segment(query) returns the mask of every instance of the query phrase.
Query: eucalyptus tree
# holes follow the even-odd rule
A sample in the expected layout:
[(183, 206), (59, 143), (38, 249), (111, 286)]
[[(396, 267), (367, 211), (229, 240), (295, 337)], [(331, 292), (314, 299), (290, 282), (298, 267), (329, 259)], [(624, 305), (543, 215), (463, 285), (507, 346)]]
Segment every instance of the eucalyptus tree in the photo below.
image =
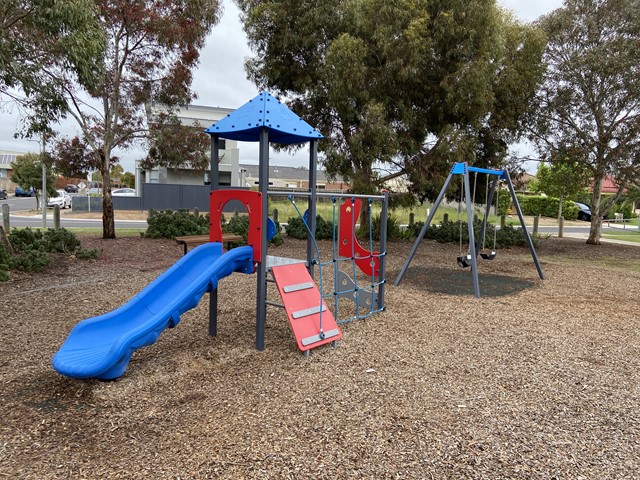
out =
[[(563, 7), (540, 19), (539, 26), (546, 32), (548, 44), (543, 57), (546, 67), (543, 83), (535, 98), (534, 122), (530, 134), (541, 154), (561, 161), (568, 156), (579, 162), (588, 173), (592, 180), (591, 226), (587, 244), (600, 244), (602, 218), (628, 187), (638, 183), (640, 175), (640, 49), (640, 0), (565, 0)], [(608, 177), (614, 178), (618, 188), (617, 193), (605, 199), (601, 198), (603, 182)]]
[(65, 113), (67, 102), (62, 84), (51, 81), (51, 76), (58, 76), (63, 72), (68, 76), (73, 76), (79, 82), (89, 86), (94, 85), (100, 71), (101, 63), (95, 61), (101, 58), (104, 47), (104, 36), (98, 22), (96, 5), (90, 0), (3, 0), (0, 10), (0, 98), (5, 104), (17, 105), (23, 114), (23, 128), (19, 133), (28, 136), (38, 133), (49, 132), (52, 124)]
[(76, 120), (81, 132), (79, 141), (89, 152), (79, 154), (89, 161), (95, 162), (103, 180), (103, 238), (115, 238), (115, 229), (111, 190), (110, 170), (117, 159), (113, 153), (115, 149), (125, 149), (146, 138), (148, 134), (145, 106), (154, 102), (161, 103), (169, 107), (188, 104), (194, 96), (191, 90), (192, 71), (199, 61), (199, 53), (207, 35), (218, 20), (220, 9), (219, 0), (95, 0), (100, 27), (106, 38), (107, 49), (101, 59), (102, 75), (97, 85), (87, 85), (65, 75), (56, 76), (54, 80), (64, 87), (68, 106), (68, 114)]
[[(408, 174), (416, 193), (423, 194), (439, 180), (440, 186), (453, 161), (480, 158), (485, 162), (495, 162), (502, 157), (511, 135), (517, 135), (526, 99), (535, 91), (544, 37), (536, 29), (520, 24), (496, 6), (495, 0), (345, 0), (312, 1), (306, 0), (237, 0), (251, 47), (256, 55), (245, 64), (250, 77), (259, 87), (273, 89), (300, 115), (319, 128), (326, 138), (319, 146), (327, 172), (348, 178), (357, 192), (374, 192), (391, 176)], [(381, 175), (375, 166), (396, 170), (392, 175)]]

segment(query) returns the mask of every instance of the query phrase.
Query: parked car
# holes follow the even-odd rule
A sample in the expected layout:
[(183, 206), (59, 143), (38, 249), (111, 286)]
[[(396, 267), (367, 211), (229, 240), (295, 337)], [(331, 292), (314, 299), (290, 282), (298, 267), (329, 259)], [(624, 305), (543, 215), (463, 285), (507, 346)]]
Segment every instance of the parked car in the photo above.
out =
[(135, 196), (135, 190), (131, 188), (122, 188), (120, 189), (116, 189), (112, 191), (112, 196)]
[(4, 200), (8, 198), (8, 195), (6, 191), (2, 188), (0, 188), (0, 200)]
[(35, 191), (32, 186), (28, 189), (24, 189), (20, 187), (16, 187), (15, 194), (16, 197), (31, 197), (35, 196)]
[(47, 206), (53, 208), (56, 204), (62, 209), (71, 208), (71, 197), (64, 189), (56, 190), (57, 196), (53, 196), (48, 199)]
[(64, 190), (69, 193), (78, 193), (78, 188), (77, 186), (72, 184), (69, 184), (65, 186)]
[(93, 196), (97, 196), (102, 195), (102, 189), (100, 188), (89, 188), (87, 191), (87, 195)]
[(587, 221), (591, 221), (591, 211), (589, 206), (585, 204), (577, 202), (575, 202), (575, 204), (578, 208), (579, 209), (577, 218), (580, 220)]

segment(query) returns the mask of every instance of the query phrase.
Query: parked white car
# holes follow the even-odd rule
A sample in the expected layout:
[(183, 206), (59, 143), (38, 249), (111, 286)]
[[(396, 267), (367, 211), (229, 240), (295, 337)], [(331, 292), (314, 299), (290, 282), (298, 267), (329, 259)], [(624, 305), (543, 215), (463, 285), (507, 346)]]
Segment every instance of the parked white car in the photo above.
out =
[(116, 189), (112, 190), (112, 196), (135, 196), (135, 190), (131, 188), (119, 188), (121, 189)]
[(47, 206), (51, 208), (57, 205), (62, 209), (71, 208), (71, 197), (66, 191), (62, 189), (56, 190), (57, 196), (53, 197), (53, 196), (48, 199)]

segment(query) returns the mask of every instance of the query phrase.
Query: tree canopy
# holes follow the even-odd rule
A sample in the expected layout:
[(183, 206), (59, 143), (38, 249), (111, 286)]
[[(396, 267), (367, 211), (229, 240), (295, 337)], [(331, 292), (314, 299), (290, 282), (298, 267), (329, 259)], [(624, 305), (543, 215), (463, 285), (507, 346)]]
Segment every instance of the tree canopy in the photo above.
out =
[(401, 0), (394, 2), (382, 0), (333, 0), (322, 2), (303, 0), (237, 0), (243, 14), (244, 27), (255, 56), (246, 63), (248, 73), (258, 86), (273, 90), (285, 100), (293, 110), (319, 129), (327, 137), (318, 146), (328, 173), (347, 177), (357, 192), (377, 191), (388, 176), (375, 168), (408, 175), (414, 192), (422, 196), (431, 196), (438, 191), (453, 162), (463, 160), (478, 164), (497, 164), (503, 159), (507, 142), (519, 134), (524, 107), (534, 91), (541, 72), (539, 64), (544, 42), (539, 30), (520, 24), (496, 6), (495, 0)]
[[(590, 233), (587, 243), (600, 244), (602, 217), (628, 187), (639, 181), (640, 173), (640, 58), (640, 0), (565, 0), (563, 7), (540, 19), (539, 26), (546, 32), (548, 44), (543, 57), (546, 67), (544, 81), (535, 98), (530, 137), (542, 155), (553, 162), (577, 162), (587, 171), (592, 180), (592, 216)], [(613, 177), (618, 187), (618, 193), (602, 201), (602, 184), (606, 177)]]
[(93, 86), (100, 73), (102, 53), (104, 49), (104, 36), (97, 19), (97, 8), (92, 0), (72, 0), (66, 1), (44, 0), (3, 0), (0, 16), (0, 97), (10, 98), (21, 107), (24, 114), (25, 124), (22, 133), (28, 136), (50, 130), (50, 124), (65, 114), (66, 106), (64, 86), (51, 79), (62, 75), (73, 76), (84, 85)]
[(51, 159), (49, 155), (45, 153), (38, 154), (32, 153), (28, 153), (23, 155), (18, 156), (15, 161), (11, 163), (12, 173), (12, 181), (22, 188), (26, 190), (33, 188), (35, 192), (36, 209), (38, 209), (40, 204), (42, 179), (42, 165), (44, 160), (46, 171), (46, 176), (47, 194), (51, 197), (55, 192), (54, 184), (55, 180), (53, 172), (51, 168)]

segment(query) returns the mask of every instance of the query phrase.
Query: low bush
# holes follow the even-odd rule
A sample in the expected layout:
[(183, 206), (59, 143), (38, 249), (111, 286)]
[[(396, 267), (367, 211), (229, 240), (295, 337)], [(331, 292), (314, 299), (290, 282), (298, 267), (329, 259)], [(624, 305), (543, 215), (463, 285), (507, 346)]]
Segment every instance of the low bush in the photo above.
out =
[[(285, 230), (288, 236), (299, 239), (306, 239), (307, 237), (308, 231), (303, 221), (300, 217), (293, 217), (289, 219)], [(316, 240), (332, 239), (334, 234), (333, 231), (333, 223), (328, 221), (324, 220), (322, 216), (317, 215), (316, 220), (316, 231), (315, 236)]]
[[(356, 233), (357, 237), (360, 241), (369, 241), (371, 237), (375, 241), (379, 241), (381, 229), (381, 215), (379, 214), (372, 217), (372, 225), (370, 233), (368, 224), (362, 225), (358, 228)], [(400, 223), (396, 216), (388, 215), (387, 220), (387, 240), (399, 239), (404, 237), (403, 233), (400, 228)]]
[(85, 249), (81, 248), (77, 250), (75, 254), (76, 258), (83, 260), (87, 260), (96, 259), (98, 258), (101, 252), (100, 250), (96, 248), (90, 249)]
[(144, 236), (151, 238), (169, 238), (174, 239), (179, 236), (202, 235), (209, 234), (209, 215), (195, 215), (185, 209), (174, 211), (169, 210), (159, 211), (151, 209), (147, 219), (148, 227)]
[(28, 272), (40, 272), (52, 263), (50, 253), (72, 253), (80, 247), (80, 240), (71, 232), (63, 228), (59, 229), (49, 229), (44, 231), (25, 228), (23, 229), (13, 229), (7, 237), (15, 252), (13, 255), (9, 254), (4, 247), (0, 248), (0, 281), (5, 281), (9, 279), (9, 270), (18, 270)]
[(9, 262), (9, 268), (12, 270), (18, 270), (28, 272), (40, 272), (45, 268), (51, 264), (51, 257), (47, 251), (31, 249), (27, 249), (12, 256)]
[[(443, 221), (441, 225), (430, 225), (426, 232), (425, 237), (436, 241), (440, 243), (459, 243), (461, 238), (463, 243), (468, 244), (469, 240), (467, 223), (460, 221)], [(492, 248), (494, 244), (494, 231), (495, 233), (495, 248), (507, 248), (513, 246), (527, 246), (526, 238), (521, 228), (516, 228), (511, 225), (507, 225), (503, 228), (496, 230), (494, 224), (487, 224), (485, 239), (485, 248)], [(417, 237), (424, 224), (423, 222), (417, 222), (406, 231), (413, 237)], [(474, 234), (476, 242), (481, 228), (481, 223), (479, 222), (474, 225)], [(535, 237), (531, 237), (535, 247), (539, 245), (539, 240)], [(480, 244), (482, 247), (482, 240)]]

